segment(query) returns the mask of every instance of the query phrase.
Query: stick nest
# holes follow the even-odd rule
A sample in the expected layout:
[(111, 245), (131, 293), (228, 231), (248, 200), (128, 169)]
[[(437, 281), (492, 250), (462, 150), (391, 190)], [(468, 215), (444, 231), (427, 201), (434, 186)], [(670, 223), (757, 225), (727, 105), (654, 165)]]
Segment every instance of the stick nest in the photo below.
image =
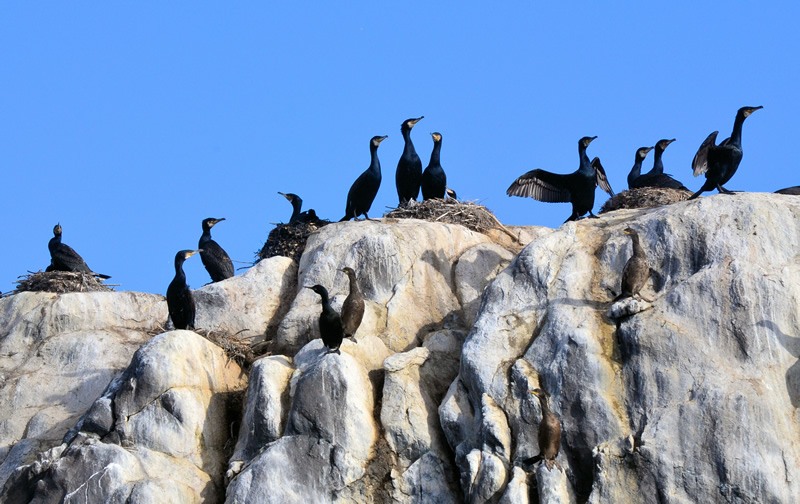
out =
[(294, 224), (278, 224), (269, 234), (267, 240), (256, 255), (256, 261), (276, 256), (283, 256), (291, 258), (299, 263), (301, 257), (306, 245), (307, 240), (310, 234), (319, 229), (319, 225), (308, 223), (296, 223)]
[(107, 286), (99, 279), (90, 274), (79, 272), (68, 272), (58, 271), (44, 272), (40, 271), (20, 277), (16, 282), (17, 286), (14, 292), (21, 292), (25, 291), (40, 292), (66, 293), (73, 292), (114, 291), (111, 287)]
[(232, 335), (199, 329), (195, 329), (194, 331), (223, 349), (230, 360), (235, 362), (244, 369), (248, 369), (254, 360), (259, 357), (253, 349), (251, 342), (244, 338), (239, 338), (235, 335)]
[(409, 219), (419, 219), (428, 221), (462, 225), (471, 230), (484, 234), (489, 230), (502, 227), (492, 212), (483, 206), (472, 202), (463, 202), (452, 199), (430, 199), (422, 202), (412, 202), (407, 206), (394, 209), (385, 215), (386, 218)]
[(599, 213), (603, 213), (621, 209), (651, 208), (670, 204), (686, 200), (691, 196), (691, 192), (679, 189), (665, 188), (646, 187), (644, 188), (637, 188), (624, 191), (607, 200), (602, 206)]

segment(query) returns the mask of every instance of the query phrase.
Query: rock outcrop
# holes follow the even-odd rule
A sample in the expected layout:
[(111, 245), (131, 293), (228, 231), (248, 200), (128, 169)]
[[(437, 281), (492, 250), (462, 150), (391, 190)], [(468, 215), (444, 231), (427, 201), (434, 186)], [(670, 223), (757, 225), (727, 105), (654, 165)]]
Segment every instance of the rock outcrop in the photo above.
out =
[[(793, 502), (800, 491), (797, 477), (800, 392), (800, 322), (797, 315), (800, 231), (794, 223), (800, 213), (800, 202), (779, 195), (743, 194), (710, 197), (654, 209), (624, 210), (550, 229), (511, 229), (531, 242), (521, 252), (509, 243), (456, 226), (411, 220), (330, 224), (310, 236), (300, 264), (279, 257), (264, 261), (246, 274), (199, 290), (198, 319), (203, 329), (249, 340), (273, 339), (272, 354), (253, 362), (248, 376), (217, 347), (191, 331), (160, 332), (167, 313), (161, 297), (129, 293), (25, 294), (2, 300), (2, 410), (4, 502), (345, 502)], [(343, 266), (354, 267), (368, 303), (356, 343), (346, 340), (339, 354), (328, 354), (318, 337), (319, 298), (303, 286), (320, 283), (329, 289), (337, 309), (349, 291)], [(631, 244), (621, 230), (630, 225), (638, 231), (655, 273), (639, 297), (613, 303)], [(118, 332), (131, 336), (129, 346), (93, 379), (88, 357), (75, 369), (67, 366), (70, 347), (86, 352), (85, 339), (68, 339), (78, 330), (95, 336)], [(539, 452), (536, 434), (542, 411), (530, 390), (545, 388), (564, 429), (556, 466), (527, 466), (523, 461)], [(80, 400), (48, 399), (19, 401), (27, 380), (45, 384), (49, 366), (59, 367), (59, 395), (81, 389)], [(96, 295), (131, 300), (106, 321), (95, 316)], [(64, 341), (62, 352), (46, 352), (48, 339)], [(22, 416), (4, 407), (11, 400)]]

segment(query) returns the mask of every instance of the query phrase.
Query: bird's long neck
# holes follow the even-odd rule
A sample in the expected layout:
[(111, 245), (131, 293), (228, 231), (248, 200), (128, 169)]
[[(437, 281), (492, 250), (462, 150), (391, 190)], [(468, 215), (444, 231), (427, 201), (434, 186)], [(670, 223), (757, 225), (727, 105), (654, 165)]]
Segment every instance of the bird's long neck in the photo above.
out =
[(349, 292), (351, 295), (359, 293), (358, 285), (357, 284), (357, 280), (354, 272), (349, 272), (348, 270), (347, 274), (349, 279)]
[(431, 155), (429, 164), (432, 166), (440, 165), (440, 160), (441, 142), (435, 142)]
[(663, 166), (662, 159), (663, 149), (656, 147), (654, 154), (654, 162), (653, 166), (652, 173), (659, 174), (663, 173)]
[(639, 257), (644, 256), (643, 250), (641, 246), (639, 236), (636, 234), (631, 234), (631, 237), (633, 249), (633, 255)]
[(61, 235), (59, 234), (57, 235), (53, 235), (55, 236), (49, 240), (48, 245), (48, 249), (51, 251), (60, 244), (61, 244)]
[(186, 277), (182, 267), (184, 260), (180, 258), (176, 258), (174, 266), (175, 266), (175, 280), (185, 281)]
[(404, 155), (415, 155), (416, 153), (413, 143), (410, 136), (411, 130), (403, 128), (401, 131), (404, 141)]
[(380, 174), (381, 170), (381, 167), (377, 152), (379, 147), (375, 145), (370, 145), (370, 151), (371, 161), (369, 169)]
[(203, 228), (203, 232), (200, 239), (200, 243), (204, 243), (210, 241), (211, 239), (211, 231), (209, 227), (204, 226)]
[(291, 203), (293, 208), (293, 212), (290, 219), (290, 222), (294, 222), (297, 218), (298, 219), (301, 212), (302, 206), (302, 199), (296, 197)]
[(539, 397), (542, 414), (543, 418), (547, 416), (552, 415), (552, 412), (549, 405), (549, 400), (545, 397)]
[(579, 170), (585, 174), (588, 174), (594, 176), (594, 170), (588, 157), (586, 153), (586, 147), (580, 144), (579, 149), (579, 153), (580, 163)]
[(741, 147), (742, 133), (742, 129), (745, 118), (743, 114), (737, 113), (734, 124), (732, 132), (730, 138), (730, 142), (737, 146)]

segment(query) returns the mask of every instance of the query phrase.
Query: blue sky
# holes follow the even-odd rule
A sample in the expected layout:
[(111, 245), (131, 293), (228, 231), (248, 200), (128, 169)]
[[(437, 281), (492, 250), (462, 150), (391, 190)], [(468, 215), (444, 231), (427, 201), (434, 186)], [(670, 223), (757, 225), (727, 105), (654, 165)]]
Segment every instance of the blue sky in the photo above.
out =
[[(653, 145), (660, 138), (677, 138), (663, 156), (667, 170), (695, 191), (703, 181), (691, 177), (690, 161), (702, 141), (713, 129), (728, 137), (736, 110), (742, 105), (764, 105), (744, 124), (744, 161), (728, 188), (762, 192), (799, 184), (794, 140), (800, 115), (797, 93), (800, 6), (792, 2), (684, 2), (657, 6), (642, 2), (408, 2), (401, 4), (366, 2), (292, 3), (112, 2), (6, 2), (0, 8), (0, 162), (3, 166), (1, 291), (10, 291), (17, 276), (49, 264), (47, 245), (54, 223), (62, 223), (65, 242), (79, 251), (94, 270), (112, 275), (120, 289), (163, 293), (173, 274), (172, 260), (177, 249), (196, 248), (203, 217), (227, 217), (212, 233), (235, 261), (250, 262), (275, 222), (287, 221), (292, 208), (276, 191), (297, 193), (324, 218), (341, 218), (348, 188), (369, 163), (368, 142), (373, 135), (390, 135), (379, 149), (384, 179), (370, 215), (377, 217), (397, 203), (393, 174), (403, 146), (399, 130), (403, 119), (424, 115), (411, 134), (425, 166), (432, 146), (430, 131), (443, 134), (442, 163), (458, 196), (487, 205), (504, 223), (559, 226), (571, 207), (506, 196), (504, 191), (517, 176), (535, 167), (565, 173), (577, 169), (577, 140), (584, 135), (598, 135), (588, 154), (602, 158), (614, 190), (622, 192), (637, 147)], [(192, 258), (185, 268), (193, 288), (209, 281), (199, 259)], [(598, 189), (595, 210), (607, 199)]]

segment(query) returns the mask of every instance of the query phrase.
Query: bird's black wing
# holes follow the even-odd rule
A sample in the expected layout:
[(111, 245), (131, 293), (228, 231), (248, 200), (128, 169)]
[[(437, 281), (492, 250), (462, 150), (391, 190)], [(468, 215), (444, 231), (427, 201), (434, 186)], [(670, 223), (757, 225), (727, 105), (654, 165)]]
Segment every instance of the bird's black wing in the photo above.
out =
[(601, 189), (613, 197), (615, 195), (611, 187), (609, 182), (605, 171), (598, 157), (595, 157), (591, 163), (595, 171), (596, 183)]
[(710, 149), (715, 146), (718, 133), (718, 131), (713, 131), (702, 143), (692, 161), (693, 175), (696, 177), (706, 172), (708, 168), (708, 153)]
[(535, 169), (524, 174), (517, 178), (510, 186), (507, 190), (507, 195), (511, 196), (530, 197), (539, 201), (546, 202), (571, 202), (571, 194), (568, 188), (571, 174), (557, 174), (540, 169)]
[(222, 247), (212, 239), (202, 244), (201, 259), (210, 276), (214, 282), (220, 281), (234, 276), (234, 268), (231, 259)]
[(51, 257), (53, 269), (57, 270), (75, 272), (82, 272), (91, 274), (92, 272), (82, 257), (71, 247), (63, 243), (59, 243), (51, 252)]

